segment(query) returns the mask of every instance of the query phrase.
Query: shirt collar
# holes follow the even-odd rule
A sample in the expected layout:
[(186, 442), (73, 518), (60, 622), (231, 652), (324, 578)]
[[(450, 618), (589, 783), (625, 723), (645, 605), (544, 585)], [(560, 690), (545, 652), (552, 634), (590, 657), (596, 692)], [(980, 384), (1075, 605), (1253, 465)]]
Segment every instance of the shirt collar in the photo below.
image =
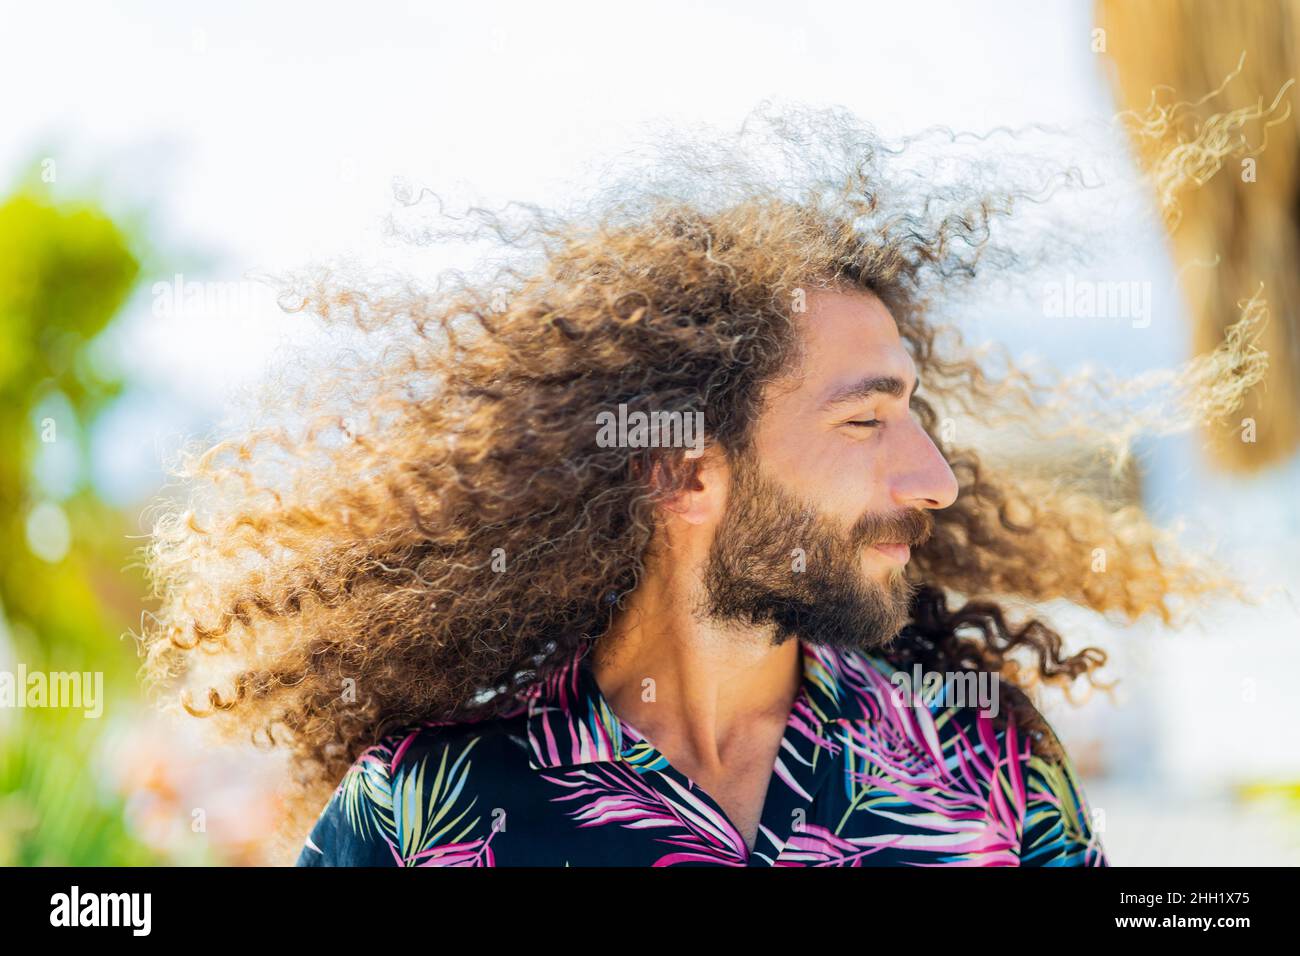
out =
[[(649, 770), (660, 757), (618, 718), (602, 694), (586, 657), (594, 643), (584, 640), (565, 666), (527, 692), (527, 731), (531, 752), (530, 765), (534, 770), (623, 760)], [(804, 735), (824, 738), (824, 725), (870, 719), (865, 699), (850, 689), (861, 684), (860, 678), (878, 662), (864, 655), (801, 643), (803, 677), (789, 721)]]

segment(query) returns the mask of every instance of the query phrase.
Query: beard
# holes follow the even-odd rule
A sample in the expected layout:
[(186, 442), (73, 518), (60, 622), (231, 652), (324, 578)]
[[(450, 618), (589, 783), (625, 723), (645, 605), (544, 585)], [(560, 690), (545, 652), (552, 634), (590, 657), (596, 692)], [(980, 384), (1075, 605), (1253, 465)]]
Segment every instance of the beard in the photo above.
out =
[(863, 550), (875, 544), (898, 543), (917, 545), (928, 539), (934, 524), (928, 512), (912, 508), (890, 515), (868, 513), (848, 529), (763, 474), (749, 453), (737, 454), (727, 512), (714, 538), (705, 572), (703, 598), (696, 612), (717, 623), (769, 629), (776, 646), (796, 637), (816, 645), (851, 651), (865, 651), (887, 646), (908, 621), (915, 587), (898, 567), (883, 584), (869, 578), (862, 565)]

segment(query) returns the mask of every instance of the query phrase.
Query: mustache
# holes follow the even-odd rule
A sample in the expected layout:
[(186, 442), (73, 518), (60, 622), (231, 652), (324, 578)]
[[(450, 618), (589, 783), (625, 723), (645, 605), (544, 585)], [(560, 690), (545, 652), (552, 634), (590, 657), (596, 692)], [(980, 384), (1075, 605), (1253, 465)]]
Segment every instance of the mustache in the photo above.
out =
[(903, 544), (913, 547), (920, 546), (930, 539), (934, 529), (934, 519), (928, 511), (913, 508), (892, 514), (867, 513), (856, 522), (851, 532), (851, 539), (857, 545)]

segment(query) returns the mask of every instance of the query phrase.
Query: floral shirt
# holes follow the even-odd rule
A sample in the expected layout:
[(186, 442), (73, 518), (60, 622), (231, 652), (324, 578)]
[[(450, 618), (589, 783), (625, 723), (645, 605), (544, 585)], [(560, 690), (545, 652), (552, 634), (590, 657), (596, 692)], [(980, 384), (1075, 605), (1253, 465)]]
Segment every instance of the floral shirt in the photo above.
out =
[(833, 651), (803, 643), (803, 678), (782, 739), (752, 851), (721, 807), (609, 708), (581, 650), (565, 668), (521, 697), (517, 707), (501, 718), (466, 724), (423, 723), (387, 737), (358, 757), (321, 813), (298, 858), (298, 866), (866, 866), (1107, 866), (1080, 784), (1068, 759), (1057, 762), (1030, 753), (1029, 739), (1013, 725), (1000, 731), (981, 708), (914, 701), (889, 680), (898, 668), (873, 655)]

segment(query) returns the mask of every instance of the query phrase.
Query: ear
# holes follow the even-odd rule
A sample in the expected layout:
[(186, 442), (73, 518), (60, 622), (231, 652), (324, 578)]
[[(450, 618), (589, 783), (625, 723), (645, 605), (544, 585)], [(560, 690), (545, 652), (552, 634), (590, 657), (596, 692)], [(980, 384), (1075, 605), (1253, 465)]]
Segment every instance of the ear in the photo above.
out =
[(657, 505), (664, 511), (690, 524), (697, 525), (704, 524), (717, 517), (725, 505), (725, 497), (729, 479), (725, 456), (715, 445), (708, 445), (700, 456), (688, 458), (680, 452), (655, 457), (650, 467), (649, 485), (658, 497)]

